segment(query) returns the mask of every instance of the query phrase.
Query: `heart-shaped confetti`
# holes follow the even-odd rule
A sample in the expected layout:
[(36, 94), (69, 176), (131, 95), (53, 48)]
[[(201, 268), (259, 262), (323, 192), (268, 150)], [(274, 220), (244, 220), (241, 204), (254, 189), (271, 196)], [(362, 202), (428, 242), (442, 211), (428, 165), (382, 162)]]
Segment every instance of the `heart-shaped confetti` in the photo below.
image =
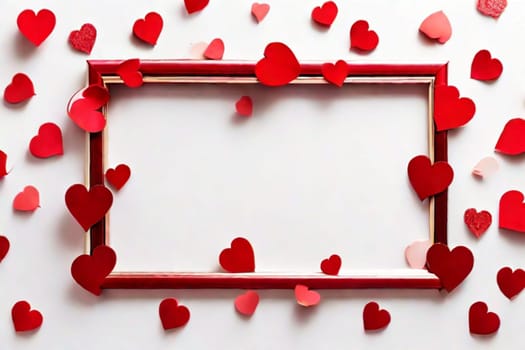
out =
[(4, 259), (9, 251), (10, 247), (10, 243), (7, 237), (3, 236), (0, 235), (0, 263)]
[(321, 298), (320, 294), (314, 291), (308, 290), (310, 289), (306, 286), (302, 285), (296, 285), (295, 289), (294, 290), (296, 300), (298, 304), (305, 307), (309, 307), (317, 305), (320, 302)]
[(442, 192), (446, 190), (452, 182), (454, 175), (453, 170), (447, 162), (439, 161), (432, 164), (429, 158), (424, 155), (420, 155), (413, 158), (408, 165), (408, 177), (413, 188), (421, 201), (429, 197)]
[(18, 73), (13, 76), (11, 83), (5, 88), (4, 93), (4, 100), (9, 103), (13, 104), (20, 103), (29, 99), (35, 95), (34, 87), (32, 81), (26, 74)]
[(90, 23), (86, 23), (81, 26), (80, 30), (75, 30), (71, 32), (69, 36), (68, 41), (72, 48), (78, 51), (85, 53), (89, 55), (93, 48), (96, 40), (97, 34), (96, 28)]
[(243, 96), (235, 103), (236, 110), (239, 115), (243, 117), (249, 117), (252, 115), (253, 111), (253, 104), (252, 100), (250, 96)]
[(33, 186), (26, 186), (23, 191), (17, 194), (14, 199), (13, 204), (13, 209), (20, 211), (34, 211), (39, 207), (40, 201), (39, 191)]
[(178, 328), (183, 326), (187, 324), (190, 318), (190, 313), (189, 309), (185, 306), (179, 305), (177, 300), (173, 298), (167, 298), (162, 300), (159, 306), (159, 316), (164, 330), (168, 330)]
[(484, 81), (489, 81), (494, 80), (499, 78), (503, 70), (503, 66), (500, 60), (491, 57), (491, 53), (487, 50), (480, 50), (473, 59), (471, 66), (471, 78), (474, 79)]
[(259, 296), (257, 292), (253, 291), (247, 291), (247, 292), (236, 297), (234, 304), (236, 311), (245, 316), (252, 316), (255, 311), (258, 305), (259, 301)]
[[(80, 128), (88, 132), (100, 132), (106, 127), (106, 120), (104, 114), (100, 110), (109, 100), (109, 91), (105, 88), (98, 85), (91, 85), (73, 96), (69, 102), (67, 108), (68, 115)], [(78, 94), (82, 97), (77, 98)]]
[(380, 305), (376, 302), (372, 301), (365, 305), (363, 312), (363, 323), (365, 331), (374, 331), (383, 329), (388, 326), (391, 320), (391, 317), (388, 311), (384, 309), (380, 309)]
[(405, 250), (405, 257), (408, 264), (410, 268), (417, 269), (424, 269), (426, 265), (426, 257), (428, 249), (432, 246), (432, 242), (428, 240), (424, 241), (416, 241), (407, 246)]
[(348, 76), (349, 70), (348, 64), (343, 60), (338, 60), (335, 64), (329, 63), (324, 63), (321, 68), (324, 79), (329, 82), (339, 87), (342, 87), (347, 76)]
[(301, 69), (300, 65), (293, 52), (284, 43), (274, 42), (267, 45), (264, 52), (264, 58), (257, 62), (255, 69), (255, 74), (261, 83), (268, 86), (282, 86), (288, 84), (299, 76)]
[(482, 159), (473, 167), (472, 174), (478, 177), (483, 178), (488, 176), (495, 172), (500, 168), (496, 159), (492, 157), (486, 157)]
[(8, 174), (6, 167), (7, 165), (7, 154), (4, 152), (0, 150), (0, 180)]
[(322, 272), (328, 275), (338, 275), (339, 271), (341, 267), (342, 261), (339, 255), (333, 254), (335, 255), (332, 255), (328, 258), (323, 260), (321, 263), (320, 267)]
[(512, 190), (505, 193), (501, 198), (499, 204), (499, 228), (507, 229), (518, 232), (525, 233), (525, 210), (524, 195), (520, 191)]
[(143, 85), (143, 76), (140, 70), (140, 59), (129, 59), (119, 64), (116, 72), (120, 77), (123, 81), (126, 86), (133, 88), (139, 87)]
[(161, 33), (163, 26), (163, 19), (157, 12), (151, 12), (146, 15), (144, 19), (140, 19), (136, 20), (133, 26), (133, 33), (136, 37), (144, 42), (149, 44), (153, 46), (156, 45), (158, 39)]
[(126, 184), (131, 175), (131, 171), (129, 167), (125, 164), (119, 164), (114, 169), (110, 168), (106, 171), (105, 176), (108, 183), (118, 191)]
[(265, 3), (253, 3), (251, 8), (251, 12), (253, 16), (259, 24), (264, 18), (265, 18), (268, 13), (270, 9), (270, 5)]
[(102, 292), (101, 287), (105, 279), (113, 270), (116, 264), (116, 255), (114, 251), (111, 247), (104, 245), (94, 248), (92, 255), (85, 254), (77, 257), (73, 262), (71, 266), (71, 274), (73, 278), (81, 287), (95, 295), (99, 296)]
[(469, 327), (470, 333), (480, 335), (487, 335), (495, 333), (499, 329), (500, 323), (499, 317), (496, 313), (488, 311), (488, 306), (482, 300), (477, 302), (473, 303), (469, 309)]
[(505, 9), (507, 5), (507, 0), (477, 0), (477, 8), (479, 12), (487, 16), (495, 18), (499, 18), (499, 17)]
[(492, 222), (492, 217), (490, 212), (484, 210), (477, 212), (475, 208), (470, 208), (465, 211), (464, 216), (464, 221), (469, 231), (473, 234), (478, 238), (489, 228)]
[(210, 0), (184, 0), (185, 7), (188, 14), (191, 14), (202, 10), (208, 5), (209, 1)]
[(465, 97), (461, 97), (458, 89), (453, 86), (439, 85), (435, 87), (435, 107), (434, 118), (436, 125), (438, 131), (450, 130), (464, 125), (472, 119), (476, 110), (474, 102), (470, 99)]
[(63, 154), (63, 145), (62, 134), (61, 130), (59, 126), (53, 123), (46, 123), (41, 125), (38, 131), (38, 134), (31, 139), (29, 147), (30, 153), (34, 156), (40, 158), (47, 158)]
[(495, 151), (503, 154), (510, 155), (517, 155), (521, 154), (525, 152), (525, 138), (522, 136), (525, 135), (525, 120), (520, 118), (515, 118), (508, 121), (505, 126), (499, 138), (495, 147)]
[(215, 60), (220, 60), (223, 58), (224, 50), (225, 50), (224, 43), (221, 38), (215, 38), (217, 39), (213, 39), (204, 52), (203, 55), (206, 59)]
[(226, 248), (220, 253), (219, 260), (220, 265), (225, 271), (233, 273), (248, 272), (255, 272), (255, 261), (253, 249), (250, 243), (247, 239), (240, 237), (233, 239), (230, 248)]
[(520, 293), (525, 287), (525, 271), (521, 269), (517, 269), (514, 271), (509, 267), (503, 267), (498, 271), (497, 276), (497, 284), (501, 291), (508, 299), (512, 299)]
[(450, 22), (448, 18), (443, 11), (439, 11), (430, 15), (424, 19), (419, 28), (419, 31), (424, 34), (431, 39), (436, 39), (439, 43), (443, 44), (447, 42), (450, 38), (452, 34), (452, 28)]
[(443, 287), (449, 292), (459, 286), (470, 273), (473, 267), (474, 259), (472, 252), (467, 248), (463, 246), (458, 246), (450, 251), (448, 247), (442, 244), (436, 243), (427, 251), (427, 265), (428, 271), (434, 273), (440, 280)]
[(17, 24), (20, 32), (32, 43), (36, 46), (38, 46), (50, 35), (54, 28), (56, 23), (56, 19), (53, 12), (47, 9), (42, 9), (36, 15), (33, 10), (27, 9), (20, 13), (17, 19)]
[(378, 46), (379, 38), (376, 32), (372, 30), (369, 30), (369, 23), (364, 20), (357, 20), (352, 26), (350, 32), (350, 49), (357, 49), (366, 52), (368, 52), (373, 50)]
[(113, 202), (113, 196), (110, 190), (102, 185), (95, 185), (88, 191), (84, 185), (80, 184), (75, 184), (68, 189), (65, 195), (65, 203), (72, 215), (86, 232), (92, 226), (103, 218), (109, 210)]
[(311, 19), (321, 26), (330, 27), (334, 21), (338, 13), (338, 8), (335, 2), (331, 1), (327, 1), (321, 6), (314, 8), (311, 14)]
[(11, 311), (12, 319), (15, 331), (18, 332), (23, 332), (32, 331), (38, 329), (42, 325), (43, 321), (43, 317), (41, 313), (37, 310), (32, 310), (29, 302), (22, 300), (14, 304)]

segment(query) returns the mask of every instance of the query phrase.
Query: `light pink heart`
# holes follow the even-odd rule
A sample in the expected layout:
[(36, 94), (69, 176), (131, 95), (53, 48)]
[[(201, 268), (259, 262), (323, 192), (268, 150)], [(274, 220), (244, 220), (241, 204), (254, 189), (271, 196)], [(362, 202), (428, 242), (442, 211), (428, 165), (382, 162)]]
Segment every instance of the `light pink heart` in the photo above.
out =
[(492, 174), (500, 168), (496, 159), (492, 157), (486, 157), (482, 159), (475, 165), (475, 166), (472, 171), (472, 174), (478, 177), (482, 178)]
[(428, 241), (416, 241), (407, 246), (405, 250), (405, 257), (408, 264), (411, 268), (416, 269), (421, 269), (425, 268), (426, 262), (426, 257), (428, 249), (432, 246), (432, 242)]

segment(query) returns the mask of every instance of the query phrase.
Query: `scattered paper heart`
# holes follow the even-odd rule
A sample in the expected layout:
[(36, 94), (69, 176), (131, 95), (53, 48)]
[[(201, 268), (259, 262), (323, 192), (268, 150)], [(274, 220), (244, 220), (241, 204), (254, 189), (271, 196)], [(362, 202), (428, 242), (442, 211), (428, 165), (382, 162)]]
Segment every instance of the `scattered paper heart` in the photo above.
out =
[(75, 123), (78, 126), (85, 131), (94, 133), (102, 131), (106, 125), (106, 120), (104, 115), (100, 110), (109, 100), (109, 91), (104, 87), (97, 85), (90, 85), (73, 96), (69, 102), (67, 108), (68, 115)]
[(328, 258), (323, 260), (321, 263), (320, 267), (322, 272), (328, 275), (338, 275), (339, 271), (341, 267), (342, 261), (339, 255), (333, 254), (335, 255), (332, 255)]
[(23, 191), (17, 194), (14, 199), (13, 204), (13, 209), (20, 211), (32, 211), (36, 210), (39, 206), (40, 202), (39, 193), (37, 189), (33, 186), (26, 186)]
[(499, 228), (505, 229), (522, 233), (525, 233), (525, 210), (524, 195), (520, 191), (512, 190), (507, 192), (500, 198), (499, 207)]
[(282, 86), (287, 84), (298, 77), (301, 71), (301, 68), (299, 63), (293, 52), (284, 43), (274, 42), (267, 45), (264, 52), (264, 58), (258, 61), (255, 67), (255, 74), (261, 83), (268, 86)]
[(143, 76), (140, 70), (140, 59), (129, 59), (119, 64), (116, 72), (120, 77), (123, 81), (126, 86), (133, 88), (139, 87), (143, 85)]
[(478, 162), (473, 169), (472, 174), (481, 178), (487, 177), (487, 176), (491, 175), (499, 169), (499, 167), (498, 163), (496, 159), (492, 157), (485, 157)]
[(108, 183), (118, 191), (126, 184), (131, 175), (131, 171), (129, 167), (125, 164), (119, 164), (114, 169), (110, 168), (106, 171), (105, 176)]
[(3, 236), (0, 235), (0, 263), (4, 259), (9, 251), (10, 247), (10, 243), (7, 237)]
[(357, 49), (366, 52), (368, 52), (373, 50), (378, 46), (379, 38), (376, 32), (372, 30), (369, 30), (369, 23), (364, 20), (359, 20), (354, 23), (351, 28), (350, 33), (350, 49)]
[(498, 331), (500, 325), (500, 321), (499, 317), (496, 313), (492, 312), (488, 312), (488, 306), (482, 300), (477, 302), (473, 303), (469, 309), (469, 327), (470, 333), (480, 335), (487, 335), (492, 334)]
[(509, 267), (503, 267), (498, 271), (497, 276), (497, 282), (498, 286), (503, 294), (510, 300), (519, 294), (525, 287), (525, 271), (519, 268), (514, 271)]
[(384, 309), (380, 309), (378, 302), (371, 301), (364, 306), (363, 313), (363, 323), (365, 331), (374, 331), (383, 329), (388, 326), (391, 320), (390, 313)]
[(136, 20), (133, 26), (133, 33), (136, 37), (144, 42), (153, 46), (156, 45), (158, 39), (161, 33), (163, 26), (163, 19), (158, 13), (154, 12), (149, 12), (144, 19), (140, 19)]
[(440, 279), (443, 288), (449, 292), (453, 290), (463, 282), (465, 278), (469, 275), (473, 267), (474, 259), (472, 252), (467, 248), (463, 246), (458, 246), (450, 251), (448, 247), (440, 243), (436, 243), (431, 246), (427, 253), (427, 267), (428, 271), (433, 273)]
[(7, 164), (7, 154), (1, 150), (0, 151), (0, 180), (4, 178), (8, 173), (6, 168)]
[(429, 197), (442, 192), (446, 190), (453, 181), (454, 173), (452, 167), (447, 162), (439, 161), (432, 164), (429, 158), (424, 155), (420, 155), (413, 158), (408, 165), (408, 175), (410, 183), (421, 201)]
[(204, 42), (199, 42), (192, 44), (192, 45), (190, 49), (190, 54), (191, 58), (198, 59), (204, 59), (204, 52), (206, 49), (208, 45), (208, 43)]
[(478, 238), (489, 228), (492, 222), (492, 217), (490, 212), (483, 210), (478, 213), (475, 208), (470, 208), (465, 211), (464, 216), (464, 221), (469, 231), (473, 234)]
[(75, 184), (68, 188), (65, 195), (65, 202), (67, 207), (72, 215), (86, 232), (92, 226), (103, 218), (109, 210), (113, 202), (113, 196), (110, 190), (102, 185), (95, 185), (88, 191), (84, 185), (80, 184)]
[(347, 63), (343, 60), (338, 60), (335, 64), (329, 63), (324, 63), (322, 66), (322, 74), (325, 80), (339, 87), (342, 87), (346, 78), (347, 78), (349, 72), (349, 68)]
[(117, 257), (114, 251), (111, 247), (104, 245), (94, 248), (92, 255), (85, 254), (77, 257), (73, 262), (71, 266), (71, 274), (73, 278), (81, 287), (95, 295), (99, 296), (102, 292), (101, 287), (105, 279), (113, 270), (115, 266)]
[(32, 310), (29, 302), (22, 300), (14, 304), (11, 311), (13, 325), (16, 332), (23, 332), (32, 331), (40, 328), (43, 322), (43, 317), (41, 313), (37, 310)]
[(159, 316), (164, 330), (168, 330), (178, 328), (183, 326), (187, 324), (190, 318), (190, 312), (188, 308), (183, 305), (179, 305), (177, 300), (173, 298), (167, 298), (162, 300), (159, 306)]
[(321, 6), (315, 7), (312, 12), (311, 15), (312, 20), (321, 26), (330, 27), (334, 21), (338, 13), (338, 8), (335, 2), (331, 1), (327, 1)]
[(432, 246), (432, 242), (428, 240), (424, 241), (416, 241), (407, 246), (405, 250), (405, 257), (408, 264), (410, 268), (417, 269), (424, 269), (426, 264), (426, 257), (428, 249)]
[(302, 285), (296, 285), (294, 292), (295, 292), (295, 297), (298, 304), (305, 307), (309, 307), (317, 305), (320, 302), (321, 298), (320, 294), (314, 291), (308, 290), (310, 289), (306, 286)]
[(255, 261), (253, 249), (250, 243), (247, 239), (240, 237), (233, 239), (230, 248), (226, 248), (220, 253), (219, 260), (220, 265), (225, 271), (233, 273), (248, 272), (255, 272)]
[(433, 13), (423, 20), (419, 28), (419, 31), (424, 34), (431, 39), (436, 39), (439, 43), (443, 44), (447, 42), (451, 37), (452, 33), (452, 28), (450, 22), (448, 18), (442, 10), (437, 12)]
[(265, 18), (268, 13), (270, 9), (270, 5), (265, 3), (253, 3), (251, 8), (251, 12), (253, 16), (259, 24), (264, 18)]
[(243, 117), (249, 117), (252, 115), (253, 111), (253, 102), (250, 96), (242, 96), (236, 103), (235, 105), (237, 113), (238, 114)]
[(459, 90), (455, 86), (439, 85), (435, 87), (434, 119), (438, 131), (450, 130), (464, 125), (472, 119), (476, 110), (474, 102), (470, 99), (465, 97), (460, 98)]
[(483, 14), (497, 19), (502, 13), (505, 9), (507, 5), (507, 0), (477, 0), (477, 8), (479, 12)]
[(188, 14), (191, 14), (202, 10), (208, 5), (209, 1), (210, 0), (184, 0), (185, 7)]
[(29, 99), (35, 95), (34, 87), (32, 81), (26, 74), (18, 73), (13, 76), (11, 83), (5, 88), (4, 93), (4, 100), (9, 103), (14, 104), (20, 103), (25, 101)]
[(259, 294), (255, 291), (247, 291), (247, 292), (236, 297), (234, 302), (235, 308), (239, 313), (245, 316), (252, 316), (256, 309), (258, 305), (259, 301)]
[(508, 121), (505, 126), (499, 138), (495, 147), (495, 151), (503, 154), (510, 155), (517, 155), (521, 154), (525, 152), (525, 138), (522, 136), (525, 135), (525, 120), (520, 118), (515, 118)]
[(31, 139), (29, 147), (30, 153), (34, 156), (40, 158), (47, 158), (59, 155), (63, 155), (63, 145), (62, 134), (61, 130), (59, 126), (53, 123), (46, 123), (41, 125), (38, 131), (38, 134)]
[(89, 55), (93, 48), (96, 40), (97, 34), (96, 28), (91, 23), (86, 23), (81, 26), (80, 30), (75, 30), (71, 32), (69, 36), (68, 41), (72, 48), (78, 51), (85, 53)]
[(491, 57), (491, 53), (487, 50), (480, 50), (473, 59), (471, 66), (471, 78), (482, 81), (489, 81), (498, 79), (502, 73), (503, 69), (503, 66), (500, 60)]
[(223, 58), (224, 50), (225, 50), (224, 43), (221, 38), (217, 38), (213, 39), (204, 52), (203, 56), (207, 59), (214, 60), (220, 60)]
[(56, 19), (54, 13), (47, 9), (42, 9), (36, 15), (33, 10), (27, 9), (19, 14), (17, 18), (17, 25), (22, 35), (28, 39), (33, 45), (38, 46), (50, 35), (54, 28), (56, 23)]

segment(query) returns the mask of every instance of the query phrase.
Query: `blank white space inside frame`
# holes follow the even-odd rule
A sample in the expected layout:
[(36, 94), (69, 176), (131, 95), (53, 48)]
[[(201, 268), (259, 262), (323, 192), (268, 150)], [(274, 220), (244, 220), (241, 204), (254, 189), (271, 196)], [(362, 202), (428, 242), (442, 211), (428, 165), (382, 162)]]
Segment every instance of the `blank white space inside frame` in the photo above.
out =
[[(427, 201), (421, 203), (411, 189), (407, 175), (407, 163), (417, 154), (428, 154), (428, 84), (399, 85), (391, 84), (347, 84), (341, 89), (327, 85), (298, 85), (276, 88), (245, 84), (224, 85), (188, 84), (184, 85), (150, 85), (135, 89), (112, 85), (108, 115), (107, 168), (124, 162), (130, 166), (132, 175), (125, 187), (116, 194), (109, 221), (110, 245), (117, 251), (118, 261), (116, 271), (210, 272), (219, 271), (218, 255), (237, 236), (246, 237), (254, 247), (257, 272), (319, 272), (321, 260), (333, 254), (339, 254), (343, 261), (342, 270), (405, 268), (404, 250), (412, 241), (429, 239), (429, 214)], [(253, 117), (240, 122), (235, 112), (235, 102), (243, 95), (252, 96), (254, 106)]]

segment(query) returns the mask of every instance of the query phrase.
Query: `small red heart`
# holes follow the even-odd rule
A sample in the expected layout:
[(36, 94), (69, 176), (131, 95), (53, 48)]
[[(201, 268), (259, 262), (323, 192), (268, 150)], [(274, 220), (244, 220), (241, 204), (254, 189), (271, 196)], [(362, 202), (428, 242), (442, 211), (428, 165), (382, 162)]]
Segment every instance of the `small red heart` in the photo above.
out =
[(32, 10), (26, 9), (20, 13), (17, 19), (17, 24), (20, 31), (28, 40), (36, 46), (38, 46), (50, 35), (54, 28), (56, 23), (56, 19), (54, 13), (47, 9), (42, 9), (37, 14)]
[(274, 42), (267, 45), (264, 52), (264, 58), (258, 61), (255, 67), (255, 74), (261, 83), (268, 86), (282, 86), (287, 84), (298, 77), (301, 70), (300, 64), (292, 51), (284, 43)]
[(184, 0), (185, 7), (188, 14), (191, 14), (202, 10), (208, 5), (209, 1), (210, 0)]
[(97, 34), (96, 28), (91, 24), (87, 23), (81, 26), (80, 30), (75, 30), (70, 33), (68, 40), (71, 47), (78, 51), (83, 52), (87, 54), (90, 54), (94, 46)]
[(434, 119), (438, 131), (450, 130), (464, 125), (472, 119), (476, 110), (474, 102), (470, 99), (465, 97), (460, 98), (460, 94), (457, 88), (453, 86), (441, 85), (435, 86), (435, 106)]
[(491, 58), (491, 53), (487, 50), (480, 50), (475, 56), (472, 62), (471, 69), (471, 78), (476, 80), (487, 81), (498, 79), (502, 73), (503, 67), (501, 61), (495, 58)]
[(213, 60), (220, 60), (223, 58), (224, 50), (225, 50), (224, 43), (220, 38), (215, 38), (217, 39), (213, 39), (204, 52), (203, 55), (205, 58)]
[(163, 19), (157, 12), (151, 12), (146, 15), (144, 19), (140, 19), (136, 20), (133, 26), (133, 32), (136, 37), (141, 40), (151, 45), (156, 45), (159, 36), (160, 36), (163, 26)]
[(236, 103), (235, 105), (237, 113), (241, 116), (245, 117), (249, 117), (252, 115), (253, 109), (253, 104), (252, 99), (248, 96), (242, 96)]
[(117, 190), (120, 190), (126, 183), (130, 177), (131, 171), (129, 167), (125, 164), (118, 164), (115, 169), (108, 169), (105, 174), (107, 182)]
[(20, 211), (32, 211), (36, 210), (39, 206), (39, 192), (35, 187), (31, 186), (26, 186), (23, 191), (17, 194), (14, 199), (13, 204), (13, 209)]
[(0, 262), (5, 258), (10, 248), (10, 243), (7, 237), (4, 236), (0, 236)]
[(43, 322), (43, 317), (41, 313), (37, 310), (31, 310), (30, 304), (26, 301), (18, 301), (12, 308), (11, 315), (12, 313), (12, 319), (15, 330), (17, 332), (33, 331), (41, 326)]
[(139, 87), (143, 85), (143, 76), (139, 69), (140, 69), (140, 59), (129, 59), (119, 64), (116, 72), (120, 77), (123, 81), (126, 86), (133, 88)]
[(243, 294), (236, 297), (234, 304), (237, 311), (241, 314), (247, 316), (252, 316), (255, 311), (258, 305), (259, 301), (259, 296), (257, 292), (253, 291), (248, 291)]
[(388, 326), (391, 320), (391, 317), (388, 311), (384, 309), (380, 309), (378, 303), (372, 301), (365, 305), (363, 312), (363, 322), (365, 331), (373, 331), (382, 329)]
[(253, 3), (251, 8), (251, 12), (254, 17), (257, 21), (259, 23), (265, 18), (268, 13), (270, 9), (270, 5), (268, 4), (263, 3), (261, 4), (257, 3)]
[(9, 103), (13, 104), (20, 103), (29, 99), (35, 95), (34, 88), (33, 84), (30, 78), (26, 75), (22, 73), (18, 73), (13, 76), (11, 83), (5, 88), (4, 93), (4, 100)]
[(453, 170), (447, 162), (439, 161), (432, 164), (429, 158), (424, 155), (420, 155), (413, 158), (408, 165), (408, 176), (411, 184), (421, 201), (428, 197), (442, 192), (446, 190), (452, 182), (454, 175)]
[(314, 8), (311, 14), (312, 20), (321, 25), (326, 27), (330, 27), (334, 21), (338, 13), (338, 8), (336, 4), (332, 1), (327, 1), (321, 6)]
[(443, 287), (449, 292), (456, 288), (469, 274), (473, 268), (474, 258), (470, 250), (463, 246), (457, 246), (451, 252), (446, 245), (436, 243), (427, 252), (427, 267), (428, 271), (434, 273), (440, 280)]
[(179, 305), (176, 299), (172, 298), (166, 298), (160, 303), (159, 308), (159, 314), (161, 321), (164, 330), (168, 330), (176, 328), (181, 327), (187, 324), (190, 318), (190, 313), (189, 309), (185, 306)]
[(483, 14), (487, 16), (490, 16), (494, 18), (498, 18), (502, 13), (503, 12), (507, 5), (507, 0), (478, 0), (477, 3), (477, 9)]
[(498, 330), (500, 325), (500, 321), (499, 317), (496, 313), (492, 312), (488, 312), (487, 304), (481, 301), (477, 301), (479, 302), (473, 303), (469, 309), (469, 325), (470, 333), (474, 334), (483, 335), (488, 335), (494, 333)]
[(525, 203), (523, 203), (525, 198), (521, 191), (513, 190), (505, 193), (501, 198), (499, 204), (499, 228), (507, 229), (518, 232), (525, 233)]
[(65, 195), (65, 201), (67, 207), (73, 216), (86, 232), (92, 226), (103, 218), (109, 210), (113, 202), (113, 196), (110, 190), (102, 185), (95, 185), (88, 191), (84, 185), (80, 184), (75, 184), (68, 189)]
[(465, 211), (464, 216), (464, 221), (471, 233), (472, 233), (479, 238), (490, 226), (492, 222), (492, 217), (489, 212), (484, 210), (478, 213), (475, 208), (470, 208)]
[(7, 154), (4, 152), (0, 150), (0, 179), (3, 179), (8, 173), (6, 168), (7, 158)]
[(39, 129), (38, 134), (31, 139), (29, 147), (30, 153), (34, 156), (40, 158), (46, 158), (63, 154), (63, 145), (62, 134), (61, 130), (59, 126), (53, 123), (46, 123), (41, 125)]
[(342, 262), (340, 256), (336, 255), (332, 255), (328, 258), (322, 261), (320, 266), (322, 272), (328, 275), (338, 275)]
[(358, 49), (362, 51), (370, 51), (374, 50), (377, 46), (379, 41), (379, 37), (375, 31), (369, 30), (369, 25), (367, 21), (363, 20), (359, 20), (354, 23), (351, 28), (350, 32), (350, 36), (351, 48)]
[(314, 306), (318, 304), (320, 304), (319, 303), (321, 299), (320, 294), (314, 291), (308, 290), (310, 289), (306, 286), (302, 285), (296, 285), (296, 286), (294, 291), (296, 300), (299, 305), (306, 307)]
[(348, 76), (349, 70), (348, 64), (343, 60), (338, 60), (335, 65), (331, 63), (324, 63), (322, 66), (322, 74), (325, 79), (329, 82), (339, 87), (342, 87), (347, 76)]
[(243, 272), (255, 272), (255, 261), (253, 249), (249, 241), (242, 237), (238, 237), (231, 241), (231, 248), (226, 248), (220, 253), (219, 262), (222, 268), (228, 272), (236, 273)]
[(85, 254), (77, 257), (73, 262), (71, 266), (71, 274), (73, 278), (81, 287), (95, 295), (99, 296), (102, 292), (100, 288), (107, 276), (112, 272), (116, 262), (116, 255), (112, 248), (108, 246), (102, 245), (94, 248), (92, 255)]
[(106, 88), (96, 85), (91, 85), (81, 91), (81, 97), (80, 98), (76, 98), (80, 93), (78, 93), (69, 101), (67, 109), (69, 117), (83, 130), (94, 133), (102, 131), (105, 127), (106, 121), (104, 114), (98, 110), (105, 105), (109, 100), (109, 92)]
[(521, 269), (517, 269), (513, 272), (510, 267), (503, 267), (498, 271), (497, 276), (497, 283), (500, 289), (505, 296), (509, 299), (511, 299), (518, 295), (525, 287), (525, 271)]
[(525, 152), (525, 137), (522, 136), (525, 135), (525, 120), (520, 118), (516, 118), (508, 121), (505, 126), (499, 138), (495, 147), (495, 151), (503, 154), (510, 155), (517, 155), (521, 154)]

